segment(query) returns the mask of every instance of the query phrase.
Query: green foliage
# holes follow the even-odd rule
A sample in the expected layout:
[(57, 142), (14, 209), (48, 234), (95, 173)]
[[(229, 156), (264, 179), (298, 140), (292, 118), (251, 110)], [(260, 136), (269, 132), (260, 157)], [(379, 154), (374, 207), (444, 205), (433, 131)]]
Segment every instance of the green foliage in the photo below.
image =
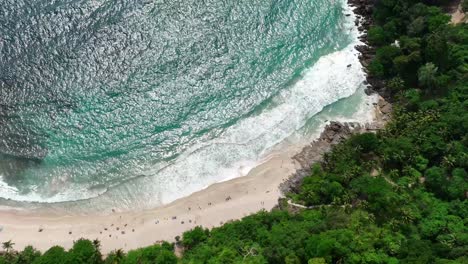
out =
[(323, 258), (313, 258), (311, 259), (306, 263), (311, 264), (326, 264), (326, 260)]
[(444, 70), (448, 67), (449, 61), (449, 52), (448, 41), (446, 35), (442, 32), (438, 32), (429, 35), (426, 39), (426, 46), (424, 52), (426, 57), (426, 61), (429, 61), (435, 64), (439, 69)]
[(386, 86), (387, 87), (394, 93), (396, 93), (404, 89), (405, 88), (403, 79), (400, 77), (395, 77), (387, 81)]
[(378, 46), (385, 44), (387, 40), (386, 32), (385, 31), (382, 27), (378, 26), (372, 26), (368, 31), (368, 39), (371, 44)]
[(185, 247), (189, 249), (201, 243), (207, 239), (207, 235), (208, 231), (199, 226), (198, 226), (193, 229), (184, 233), (182, 242)]
[(120, 250), (115, 250), (109, 253), (104, 263), (107, 264), (118, 264), (123, 263), (124, 258), (125, 260), (126, 255), (123, 250), (119, 249)]
[(41, 256), (40, 257), (35, 259), (32, 263), (35, 264), (63, 264), (68, 258), (67, 252), (61, 247), (59, 246), (54, 246), (48, 250)]
[(198, 227), (184, 233), (179, 244), (184, 246), (184, 256), (178, 260), (174, 254), (172, 244), (164, 243), (130, 251), (126, 254), (121, 250), (111, 252), (103, 263), (98, 241), (79, 239), (67, 253), (62, 247), (52, 247), (42, 255), (31, 246), (17, 253), (13, 250), (14, 243), (10, 241), (3, 243), (6, 254), (0, 257), (0, 264), (21, 263), (47, 264), (76, 263), (138, 264), (153, 263), (249, 263), (253, 264), (276, 263), (306, 263), (310, 264), (343, 263), (468, 263), (468, 133), (468, 28), (466, 24), (448, 25), (448, 18), (436, 5), (442, 1), (425, 1), (377, 0), (374, 16), (376, 23), (369, 31), (369, 41), (378, 47), (375, 58), (368, 67), (370, 74), (383, 80), (393, 96), (394, 108), (391, 121), (378, 134), (368, 133), (354, 136), (335, 146), (332, 151), (326, 154), (322, 163), (315, 164), (296, 192), (288, 195), (293, 201), (310, 207), (302, 210), (295, 208), (289, 212), (287, 201), (280, 206), (287, 209), (260, 212), (209, 230)]
[(68, 254), (69, 262), (71, 263), (96, 264), (102, 262), (102, 258), (101, 254), (97, 245), (99, 243), (94, 243), (89, 240), (84, 239), (80, 239), (75, 242), (73, 246), (70, 250)]
[(18, 254), (17, 259), (15, 263), (18, 264), (27, 264), (32, 263), (41, 256), (41, 253), (37, 250), (31, 246), (26, 246), (25, 249)]
[(418, 78), (419, 84), (423, 87), (430, 89), (433, 89), (436, 85), (436, 77), (438, 68), (432, 63), (426, 63), (425, 65), (421, 66), (421, 67), (418, 72)]
[(378, 77), (383, 77), (384, 75), (384, 67), (381, 62), (375, 59), (371, 61), (368, 68), (372, 75)]
[[(121, 263), (126, 264), (150, 264), (154, 263), (163, 264), (177, 264), (177, 258), (172, 251), (168, 250), (167, 248), (160, 245), (154, 245), (147, 247), (143, 248), (129, 251), (127, 255)], [(115, 256), (112, 257), (115, 258)]]
[(388, 45), (386, 46), (380, 47), (378, 50), (377, 48), (375, 60), (383, 66), (383, 76), (389, 76), (395, 72), (394, 65), (394, 59), (402, 54), (400, 48), (394, 45)]
[(420, 36), (425, 32), (426, 28), (426, 23), (424, 17), (419, 17), (415, 19), (408, 25), (407, 31), (409, 36)]
[(465, 169), (461, 168), (455, 168), (452, 172), (450, 180), (446, 190), (447, 194), (450, 199), (464, 199), (465, 197), (465, 193), (468, 189), (468, 174)]
[(428, 28), (430, 32), (436, 31), (437, 30), (446, 25), (450, 21), (450, 17), (446, 14), (442, 13), (440, 9), (436, 7), (429, 7), (429, 11), (430, 15), (428, 18)]

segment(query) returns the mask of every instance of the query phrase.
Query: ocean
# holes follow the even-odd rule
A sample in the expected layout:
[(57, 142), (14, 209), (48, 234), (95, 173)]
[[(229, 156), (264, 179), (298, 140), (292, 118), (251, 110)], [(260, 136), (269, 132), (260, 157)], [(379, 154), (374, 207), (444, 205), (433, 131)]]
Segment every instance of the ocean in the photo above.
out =
[(364, 77), (354, 48), (357, 38), (354, 16), (344, 1), (324, 0), (138, 0), (58, 0), (50, 1), (28, 0), (0, 0), (0, 198), (18, 202), (18, 206), (30, 204), (78, 204), (131, 209), (152, 207), (170, 202), (214, 183), (245, 175), (273, 149), (286, 139), (306, 137), (316, 132), (324, 120), (350, 117), (359, 112), (364, 101), (363, 85)]

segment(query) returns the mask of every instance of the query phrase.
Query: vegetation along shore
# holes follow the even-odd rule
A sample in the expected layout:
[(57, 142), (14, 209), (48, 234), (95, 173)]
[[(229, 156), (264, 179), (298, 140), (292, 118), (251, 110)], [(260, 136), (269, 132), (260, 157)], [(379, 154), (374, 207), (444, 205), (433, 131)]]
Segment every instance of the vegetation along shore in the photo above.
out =
[[(0, 263), (250, 263), (468, 263), (468, 25), (461, 20), (454, 24), (444, 10), (452, 3), (441, 0), (429, 1), (387, 0), (383, 1), (349, 0), (359, 18), (356, 23), (364, 32), (362, 40), (366, 45), (356, 47), (361, 53), (361, 61), (368, 75), (369, 93), (377, 93), (392, 104), (391, 118), (383, 128), (377, 127), (361, 127), (354, 124), (331, 123), (319, 139), (294, 158), (302, 166), (294, 177), (282, 184), (282, 190), (287, 192), (274, 209), (266, 205), (265, 210), (211, 229), (194, 224), (192, 229), (175, 238), (174, 242), (159, 242), (151, 246), (128, 251), (116, 250), (103, 257), (100, 240), (77, 239), (70, 250), (55, 246), (41, 252), (32, 247), (16, 250), (15, 239), (3, 243), (4, 250)], [(336, 144), (321, 156), (314, 156), (310, 150), (325, 142)], [(389, 112), (389, 104), (380, 102), (380, 112)]]

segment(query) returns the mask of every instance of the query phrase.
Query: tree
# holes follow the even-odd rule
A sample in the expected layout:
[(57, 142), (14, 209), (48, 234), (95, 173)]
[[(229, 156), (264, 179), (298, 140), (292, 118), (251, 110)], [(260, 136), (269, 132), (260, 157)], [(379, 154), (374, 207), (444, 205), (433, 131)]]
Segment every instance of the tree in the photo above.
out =
[(402, 137), (389, 138), (385, 138), (382, 151), (384, 162), (385, 167), (388, 169), (402, 169), (413, 157), (415, 153), (415, 148), (412, 142), (410, 137), (400, 136)]
[(308, 260), (308, 264), (326, 264), (326, 260), (323, 258), (313, 258)]
[(448, 42), (447, 38), (443, 32), (437, 32), (439, 33), (434, 33), (429, 36), (426, 41), (426, 46), (424, 51), (426, 60), (432, 62), (436, 65), (438, 69), (443, 70), (447, 68), (449, 60), (449, 51)]
[(19, 252), (16, 264), (28, 264), (32, 263), (41, 256), (41, 253), (37, 250), (31, 246), (27, 246), (23, 251)]
[(203, 227), (198, 226), (193, 229), (184, 233), (183, 235), (182, 244), (188, 249), (195, 247), (197, 245), (202, 242), (206, 240), (207, 236), (207, 231), (202, 228)]
[(360, 148), (362, 152), (367, 153), (372, 151), (376, 151), (379, 145), (379, 141), (375, 133), (364, 133), (353, 136), (349, 139), (350, 143), (354, 146)]
[(67, 259), (68, 259), (68, 255), (62, 247), (58, 246), (54, 246), (48, 250), (41, 256), (34, 261), (33, 264), (61, 264), (66, 263)]
[(295, 255), (293, 254), (289, 254), (291, 255), (286, 256), (284, 262), (286, 264), (300, 264), (301, 262), (299, 258)]
[(440, 9), (436, 7), (429, 7), (429, 11), (431, 14), (428, 19), (428, 28), (430, 32), (433, 32), (446, 25), (450, 22), (450, 16), (446, 15), (447, 14), (442, 13)]
[(371, 44), (379, 46), (384, 45), (387, 41), (386, 33), (385, 32), (383, 28), (379, 26), (374, 26), (370, 28), (368, 32), (368, 37), (369, 41)]
[(431, 248), (431, 242), (427, 240), (414, 239), (410, 239), (402, 246), (399, 257), (401, 259), (405, 262), (402, 263), (432, 263), (433, 255)]
[(423, 87), (427, 88), (432, 89), (435, 87), (437, 78), (436, 74), (438, 69), (433, 63), (429, 62), (422, 66), (420, 68), (418, 72), (418, 78), (419, 84)]
[(418, 17), (418, 18), (412, 21), (408, 26), (407, 31), (410, 36), (421, 36), (424, 32), (426, 28), (426, 25), (424, 17)]
[(405, 87), (404, 83), (405, 84), (403, 79), (399, 77), (394, 77), (386, 82), (387, 87), (394, 93), (396, 93), (404, 89)]
[(72, 248), (69, 252), (69, 259), (70, 263), (77, 264), (81, 263), (86, 264), (97, 264), (102, 263), (102, 257), (98, 247), (100, 246), (98, 240), (92, 241), (85, 239), (78, 239), (74, 244)]
[(419, 38), (405, 36), (401, 36), (399, 39), (399, 43), (400, 47), (405, 54), (409, 54), (413, 52), (420, 51), (421, 47), (421, 39)]
[(384, 75), (384, 66), (376, 59), (375, 59), (371, 61), (368, 68), (370, 72), (373, 76), (379, 77), (383, 77)]
[(462, 168), (455, 168), (452, 172), (452, 176), (450, 180), (447, 188), (448, 196), (451, 199), (464, 199), (465, 197), (465, 193), (468, 192), (468, 173)]
[(172, 251), (170, 251), (163, 247), (159, 245), (153, 245), (148, 247), (143, 248), (129, 251), (127, 255), (124, 259), (122, 263), (127, 264), (150, 264), (154, 263), (163, 264), (177, 264), (177, 258)]
[(448, 184), (448, 180), (445, 172), (443, 168), (438, 167), (434, 166), (426, 170), (424, 176), (425, 174), (425, 184), (429, 190), (430, 190), (440, 197), (442, 198), (445, 197), (446, 193), (446, 189)]
[(9, 241), (3, 242), (2, 245), (3, 249), (8, 253), (12, 250), (13, 250), (13, 247), (15, 243), (13, 243), (10, 239)]
[(14, 257), (12, 253), (14, 244), (10, 239), (9, 241), (3, 242), (2, 245), (3, 249), (6, 251), (5, 255), (5, 259), (7, 263), (12, 263)]
[(221, 248), (217, 254), (210, 257), (208, 263), (213, 264), (226, 264), (243, 263), (243, 259), (238, 256), (237, 252), (231, 248), (225, 247), (226, 248)]
[(161, 251), (158, 255), (155, 260), (155, 263), (162, 264), (177, 264), (178, 260), (177, 258), (172, 251), (165, 250), (161, 250)]
[(104, 263), (107, 264), (118, 264), (123, 263), (123, 261), (126, 255), (122, 249), (118, 249), (111, 252), (109, 254), (106, 259)]
[(388, 77), (389, 76), (393, 73), (395, 72), (393, 61), (394, 59), (400, 55), (401, 55), (401, 51), (400, 48), (394, 45), (386, 45), (388, 46), (383, 46), (377, 49), (376, 52), (376, 59), (382, 64), (384, 72), (384, 75)]

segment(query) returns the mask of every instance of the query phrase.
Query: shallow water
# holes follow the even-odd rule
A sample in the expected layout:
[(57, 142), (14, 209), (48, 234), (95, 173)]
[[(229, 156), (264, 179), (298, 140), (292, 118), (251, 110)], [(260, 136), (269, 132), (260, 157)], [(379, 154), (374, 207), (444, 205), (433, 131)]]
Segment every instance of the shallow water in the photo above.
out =
[[(275, 145), (303, 128), (323, 108), (353, 94), (360, 86), (363, 78), (352, 43), (356, 37), (352, 17), (346, 17), (345, 2), (328, 0), (240, 1), (215, 0), (91, 1), (14, 1), (0, 0), (0, 182), (0, 197), (29, 202), (101, 201), (105, 204), (128, 208), (166, 203), (218, 181), (244, 175)], [(345, 100), (334, 114), (338, 116), (356, 111), (359, 100)]]

